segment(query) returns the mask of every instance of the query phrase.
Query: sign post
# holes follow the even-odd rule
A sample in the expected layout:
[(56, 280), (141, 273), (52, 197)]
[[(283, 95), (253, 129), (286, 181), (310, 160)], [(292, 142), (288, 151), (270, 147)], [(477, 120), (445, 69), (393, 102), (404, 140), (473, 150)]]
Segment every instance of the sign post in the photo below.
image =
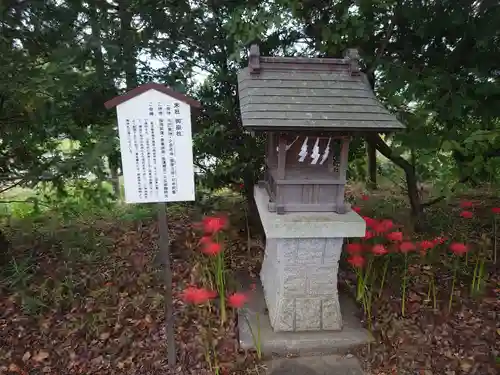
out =
[(150, 83), (138, 87), (105, 103), (107, 109), (116, 108), (126, 203), (158, 203), (159, 257), (165, 268), (165, 318), (168, 364), (171, 369), (175, 371), (176, 355), (175, 351), (172, 274), (170, 260), (168, 227), (166, 209), (166, 202), (195, 201), (195, 194), (191, 123), (191, 107), (200, 108), (200, 103), (163, 85)]

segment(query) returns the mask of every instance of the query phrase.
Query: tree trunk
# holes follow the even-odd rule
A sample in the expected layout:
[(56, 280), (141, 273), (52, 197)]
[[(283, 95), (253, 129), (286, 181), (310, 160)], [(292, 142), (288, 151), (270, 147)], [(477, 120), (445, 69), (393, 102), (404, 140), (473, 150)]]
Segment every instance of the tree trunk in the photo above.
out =
[(121, 55), (122, 63), (124, 68), (126, 85), (128, 90), (135, 88), (138, 81), (137, 77), (136, 58), (136, 54), (137, 50), (134, 44), (136, 40), (134, 31), (132, 27), (132, 21), (133, 15), (130, 9), (130, 2), (127, 0), (119, 0), (118, 11), (120, 22), (120, 33)]
[(414, 227), (417, 232), (424, 230), (425, 225), (424, 208), (418, 191), (417, 178), (414, 167), (405, 159), (398, 155), (393, 154), (391, 149), (378, 134), (370, 137), (370, 141), (372, 141), (377, 150), (383, 155), (401, 168), (402, 168), (405, 173), (407, 188), (407, 193), (411, 208), (411, 215), (414, 223)]
[(371, 189), (377, 189), (377, 167), (376, 150), (377, 150), (375, 146), (369, 139), (366, 143), (367, 154), (368, 166), (368, 187)]

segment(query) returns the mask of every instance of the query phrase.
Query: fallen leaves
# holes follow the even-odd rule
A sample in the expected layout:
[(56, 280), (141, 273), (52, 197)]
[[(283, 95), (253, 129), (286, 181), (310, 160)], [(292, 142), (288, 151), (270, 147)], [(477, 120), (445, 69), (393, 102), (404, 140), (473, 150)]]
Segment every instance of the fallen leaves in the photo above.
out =
[[(0, 373), (7, 370), (15, 374), (27, 375), (27, 370), (42, 374), (90, 374), (94, 375), (127, 374), (141, 375), (160, 374), (169, 375), (166, 360), (163, 293), (163, 280), (154, 263), (154, 259), (158, 238), (155, 221), (139, 227), (110, 222), (105, 224), (97, 223), (113, 243), (105, 258), (93, 258), (88, 254), (72, 253), (70, 261), (58, 253), (61, 247), (59, 238), (56, 247), (52, 241), (44, 242), (39, 238), (35, 239), (39, 249), (37, 262), (44, 265), (33, 280), (33, 288), (22, 293), (29, 292), (34, 299), (40, 297), (32, 292), (40, 289), (48, 275), (55, 286), (67, 282), (60, 289), (64, 292), (62, 304), (57, 298), (52, 298), (45, 309), (36, 314), (27, 314), (20, 293), (10, 294), (0, 287), (0, 301), (3, 307), (0, 311), (0, 364), (5, 363), (5, 367), (0, 366)], [(219, 328), (217, 316), (208, 317), (199, 314), (199, 309), (185, 308), (179, 294), (191, 277), (197, 283), (203, 275), (194, 253), (196, 239), (188, 229), (191, 224), (186, 216), (169, 222), (172, 255), (177, 352), (179, 368), (176, 374), (208, 374), (203, 345), (197, 341), (201, 326), (211, 319), (215, 329), (213, 334), (220, 352), (219, 360), (226, 369), (241, 370), (247, 367), (246, 363), (254, 361), (252, 356), (243, 357), (236, 351), (235, 316), (228, 310), (230, 320), (226, 326)], [(255, 247), (250, 254), (238, 239), (231, 239), (228, 243), (228, 261), (245, 268), (255, 269), (261, 256)], [(47, 294), (60, 293), (55, 289), (47, 289)], [(192, 275), (192, 269), (200, 269), (198, 273)]]
[(47, 351), (41, 350), (34, 355), (32, 359), (36, 362), (42, 362), (49, 358), (49, 354)]

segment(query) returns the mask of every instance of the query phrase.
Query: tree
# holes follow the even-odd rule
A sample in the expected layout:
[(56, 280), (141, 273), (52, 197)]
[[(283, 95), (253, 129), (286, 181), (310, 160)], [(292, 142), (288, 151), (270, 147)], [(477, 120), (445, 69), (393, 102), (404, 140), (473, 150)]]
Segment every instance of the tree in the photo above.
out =
[[(493, 26), (500, 16), (497, 5), (487, 1), (397, 1), (393, 0), (371, 1), (321, 1), (277, 0), (246, 11), (257, 15), (250, 21), (242, 21), (247, 29), (260, 30), (272, 20), (273, 27), (284, 33), (300, 34), (298, 41), (307, 46), (303, 51), (310, 56), (338, 56), (347, 47), (358, 47), (361, 52), (363, 68), (377, 95), (407, 126), (407, 131), (384, 137), (377, 135), (366, 140), (404, 171), (412, 214), (418, 227), (424, 222), (424, 208), (435, 201), (422, 202), (417, 186), (423, 177), (440, 180), (439, 168), (430, 173), (427, 167), (433, 162), (453, 162), (446, 153), (449, 149), (463, 144), (467, 138), (476, 131), (493, 131), (498, 123), (498, 107), (493, 104), (499, 88), (498, 75), (492, 63), (499, 54), (498, 30)], [(477, 166), (486, 155), (495, 156), (497, 137), (488, 145), (490, 152), (480, 154), (473, 150)], [(274, 14), (290, 14), (295, 20), (284, 23)], [(454, 185), (448, 176), (442, 188)], [(457, 181), (457, 167), (452, 180)], [(476, 172), (470, 170), (467, 178)]]

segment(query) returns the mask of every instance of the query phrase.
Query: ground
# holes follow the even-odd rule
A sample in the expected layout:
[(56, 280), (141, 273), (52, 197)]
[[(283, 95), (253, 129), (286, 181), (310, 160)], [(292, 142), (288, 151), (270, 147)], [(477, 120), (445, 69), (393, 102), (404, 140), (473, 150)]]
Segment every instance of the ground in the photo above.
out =
[[(154, 211), (149, 207), (116, 206), (112, 209), (61, 216), (56, 213), (10, 222), (5, 231), (11, 242), (10, 248), (3, 251), (0, 299), (0, 374), (167, 374), (164, 320), (164, 292), (162, 272), (155, 264), (158, 236)], [(424, 375), (494, 374), (499, 372), (500, 340), (500, 281), (497, 267), (488, 263), (487, 274), (481, 293), (471, 296), (469, 273), (459, 273), (453, 308), (448, 312), (449, 285), (453, 275), (445, 259), (438, 277), (437, 310), (427, 298), (427, 281), (425, 264), (411, 263), (406, 315), (401, 317), (401, 298), (397, 271), (390, 276), (380, 297), (373, 300), (371, 329), (376, 339), (371, 346), (352, 352), (363, 362), (367, 375), (415, 374)], [(223, 373), (248, 374), (264, 373), (255, 353), (241, 353), (236, 346), (235, 313), (230, 309), (227, 323), (221, 327), (216, 313), (209, 314), (207, 309), (187, 304), (179, 297), (186, 286), (203, 284), (206, 258), (198, 249), (199, 234), (192, 226), (201, 219), (203, 211), (215, 210), (229, 214), (231, 225), (224, 242), (227, 263), (231, 272), (245, 271), (257, 276), (262, 256), (262, 236), (255, 217), (246, 214), (245, 204), (237, 194), (227, 197), (216, 207), (173, 206), (168, 210), (174, 280), (175, 316), (177, 350), (177, 374), (211, 374), (206, 354), (207, 331), (216, 347), (218, 363)], [(457, 216), (457, 203), (444, 203), (430, 211), (434, 232), (466, 237), (477, 243), (483, 235), (492, 240), (491, 218), (486, 209), (496, 202), (478, 202), (472, 222), (450, 218)], [(368, 201), (358, 201), (363, 214), (391, 219), (404, 225), (407, 212), (404, 201), (374, 194)], [(341, 281), (351, 288), (355, 281), (353, 270), (343, 260)]]

